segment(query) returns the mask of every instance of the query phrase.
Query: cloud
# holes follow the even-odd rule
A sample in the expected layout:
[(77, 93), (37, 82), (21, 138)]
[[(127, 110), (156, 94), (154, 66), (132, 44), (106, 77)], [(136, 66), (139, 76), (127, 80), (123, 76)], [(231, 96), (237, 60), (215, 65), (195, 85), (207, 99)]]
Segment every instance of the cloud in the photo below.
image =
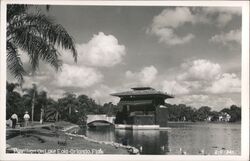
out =
[[(46, 74), (50, 76), (49, 77), (50, 82), (44, 82), (49, 86), (53, 89), (58, 92), (51, 92), (51, 95), (56, 98), (57, 98), (62, 94), (62, 90), (67, 91), (81, 92), (83, 88), (88, 90), (86, 91), (91, 91), (95, 93), (94, 96), (97, 96), (98, 91), (93, 91), (93, 86), (99, 85), (103, 80), (104, 76), (98, 69), (98, 67), (111, 67), (116, 65), (122, 62), (122, 57), (126, 54), (125, 45), (119, 45), (118, 40), (112, 35), (106, 35), (100, 31), (99, 33), (95, 35), (85, 44), (77, 44), (76, 46), (78, 53), (78, 61), (76, 65), (73, 60), (72, 55), (66, 50), (59, 49), (62, 54), (63, 63), (64, 63), (60, 71), (54, 75), (52, 74), (52, 70), (48, 70)], [(93, 93), (88, 93), (89, 95), (93, 95)]]
[(54, 99), (55, 100), (56, 100), (62, 97), (63, 95), (66, 91), (62, 89), (55, 89), (53, 90), (49, 90), (48, 93), (49, 97)]
[(155, 35), (159, 37), (159, 42), (162, 42), (168, 45), (173, 45), (184, 44), (190, 42), (194, 37), (194, 35), (192, 34), (187, 34), (186, 36), (180, 37), (174, 33), (174, 30), (170, 28), (159, 28), (161, 29), (152, 30), (152, 31)]
[(218, 27), (224, 27), (232, 20), (234, 15), (240, 16), (241, 12), (240, 8), (232, 7), (202, 7), (198, 8), (190, 7), (178, 7), (174, 8), (169, 8), (165, 9), (158, 15), (153, 18), (151, 26), (147, 29), (147, 33), (154, 35), (158, 37), (160, 43), (164, 43), (170, 46), (184, 44), (189, 42), (196, 36), (191, 33), (187, 33), (183, 36), (177, 35), (178, 28), (186, 24), (192, 24), (190, 25), (199, 24), (207, 24), (214, 25)]
[(210, 22), (212, 22), (217, 25), (215, 26), (221, 27), (225, 27), (232, 19), (234, 15), (240, 16), (241, 14), (241, 8), (239, 7), (206, 7), (202, 9), (204, 14), (203, 16), (208, 17)]
[[(78, 53), (78, 64), (81, 64), (89, 66), (98, 67), (111, 67), (116, 65), (122, 62), (122, 58), (126, 55), (126, 49), (124, 45), (120, 45), (116, 37), (112, 35), (106, 35), (102, 32), (99, 32), (99, 33), (95, 35), (86, 43), (81, 44), (77, 44), (76, 46)], [(63, 58), (64, 62), (71, 64), (73, 63), (72, 58), (70, 58), (71, 54), (63, 54)]]
[(219, 27), (223, 27), (226, 26), (227, 23), (232, 20), (232, 15), (224, 13), (221, 14), (220, 13), (217, 19), (217, 24)]
[(174, 9), (165, 9), (158, 15), (154, 17), (152, 26), (157, 28), (161, 27), (169, 27), (176, 28), (188, 22), (194, 22), (194, 17), (190, 11), (189, 8), (185, 7), (177, 7)]
[(106, 102), (118, 103), (119, 99), (115, 97), (110, 96), (110, 93), (127, 90), (134, 86), (150, 86), (156, 89), (161, 90), (170, 94), (173, 94), (177, 97), (166, 101), (173, 104), (178, 104), (183, 103), (194, 107), (198, 107), (206, 105), (216, 108), (221, 108), (228, 107), (233, 104), (240, 104), (240, 102), (235, 102), (234, 98), (231, 94), (238, 96), (241, 90), (240, 79), (235, 73), (224, 73), (220, 65), (220, 64), (204, 59), (198, 59), (196, 60), (191, 60), (181, 64), (179, 67), (172, 70), (168, 74), (159, 72), (156, 67), (152, 65), (141, 68), (139, 71), (126, 71), (125, 75), (122, 81), (119, 85), (112, 85), (112, 87), (105, 84), (103, 76), (96, 68), (88, 67), (83, 65), (79, 66), (74, 65), (64, 64), (61, 72), (55, 73), (53, 69), (38, 72), (35, 77), (27, 76), (25, 83), (30, 85), (35, 81), (39, 87), (39, 90), (46, 90), (49, 96), (55, 99), (60, 98), (65, 91), (73, 91), (77, 94), (85, 94), (96, 100), (97, 102), (102, 104)]
[[(77, 44), (76, 46), (78, 53), (78, 63), (74, 63), (72, 55), (69, 51), (65, 50), (59, 48), (60, 53), (62, 53), (63, 64), (60, 71), (56, 72), (48, 65), (41, 62), (40, 67), (41, 67), (41, 71), (35, 73), (35, 77), (28, 76), (25, 81), (29, 84), (33, 82), (42, 87), (44, 86), (48, 87), (48, 93), (54, 98), (59, 98), (64, 92), (71, 91), (77, 92), (81, 93), (83, 89), (90, 91), (95, 93), (87, 93), (90, 95), (97, 96), (99, 91), (93, 91), (93, 86), (97, 86), (104, 80), (104, 76), (98, 69), (98, 67), (111, 67), (116, 65), (122, 62), (122, 58), (126, 53), (125, 46), (119, 44), (117, 39), (112, 35), (106, 35), (100, 31), (99, 33), (95, 35), (85, 44)], [(23, 58), (27, 61), (28, 61), (26, 57)], [(106, 89), (103, 86), (102, 89)], [(42, 75), (42, 71), (44, 72)]]
[(178, 75), (177, 78), (177, 79), (182, 80), (212, 80), (216, 77), (221, 73), (221, 67), (218, 63), (214, 63), (208, 60), (202, 59), (197, 59), (199, 60), (194, 60), (190, 62), (183, 63), (181, 66), (184, 71), (184, 72)]
[[(25, 80), (23, 85), (21, 86), (24, 88), (31, 88), (34, 86), (31, 84), (36, 84), (39, 91), (40, 90), (48, 91), (47, 86), (46, 88), (44, 84), (42, 83), (45, 82), (49, 80), (50, 82), (50, 78), (51, 78), (47, 70), (47, 72), (46, 72), (38, 70), (34, 72), (34, 75), (31, 74), (31, 72), (27, 75), (24, 76), (24, 80)], [(52, 74), (55, 72), (51, 73)]]
[(144, 67), (141, 71), (137, 72), (126, 71), (125, 76), (132, 84), (149, 85), (155, 80), (157, 75), (158, 71), (155, 67), (151, 65), (152, 66)]
[(188, 94), (190, 92), (187, 85), (181, 83), (174, 80), (172, 81), (168, 81), (166, 80), (161, 83), (163, 91), (171, 94), (178, 94), (176, 95), (183, 94)]
[(119, 102), (119, 98), (117, 97), (112, 96), (109, 94), (117, 92), (114, 88), (110, 88), (109, 86), (102, 84), (101, 85), (92, 92), (91, 92), (90, 96), (97, 101), (102, 104), (105, 103), (111, 102), (115, 104), (117, 104)]
[(222, 45), (226, 45), (232, 43), (236, 43), (241, 44), (241, 31), (239, 30), (231, 30), (231, 31), (227, 33), (223, 33), (218, 35), (214, 35), (210, 40), (210, 42), (219, 43), (224, 44)]
[(241, 7), (204, 7), (203, 10), (206, 14), (211, 14), (222, 13), (226, 14), (225, 13), (236, 15), (241, 15)]
[[(199, 94), (212, 94), (235, 93), (240, 93), (240, 89), (241, 83), (240, 78), (234, 73), (229, 73), (223, 72), (220, 64), (204, 59), (199, 59), (195, 60), (187, 61), (181, 64), (180, 66), (170, 73), (166, 74), (159, 74), (157, 69), (153, 66), (144, 67), (139, 72), (126, 71), (123, 85), (124, 87), (139, 86), (151, 86), (157, 89), (161, 89), (165, 92), (176, 95)], [(174, 75), (174, 77), (171, 76)]]
[(54, 82), (55, 85), (61, 87), (75, 87), (84, 88), (89, 87), (93, 85), (102, 81), (103, 77), (103, 75), (97, 70), (93, 68), (82, 66), (76, 66), (72, 65), (64, 64), (61, 72), (57, 73), (56, 78)]
[(219, 64), (205, 59), (198, 59), (196, 60), (188, 61), (180, 65), (179, 70), (177, 69), (174, 74), (177, 76), (171, 80), (164, 80), (160, 83), (164, 91), (179, 95), (192, 94), (212, 94), (235, 93), (240, 93), (241, 82), (239, 77), (234, 73), (225, 73)]
[(149, 28), (147, 32), (157, 36), (158, 38), (159, 36), (159, 42), (162, 42), (168, 45), (174, 45), (183, 44), (188, 42), (195, 37), (194, 36), (194, 35), (190, 33), (186, 35), (181, 37), (179, 36), (175, 33), (175, 29), (185, 24), (186, 23), (193, 23), (194, 21), (194, 17), (190, 11), (189, 8), (185, 7), (178, 7), (174, 9), (165, 9), (158, 15), (153, 18), (153, 21), (150, 28)]
[(234, 74), (225, 73), (221, 75), (220, 78), (216, 79), (212, 84), (211, 86), (206, 89), (206, 91), (213, 93), (232, 93), (237, 92), (238, 94), (241, 90), (241, 82), (239, 78)]

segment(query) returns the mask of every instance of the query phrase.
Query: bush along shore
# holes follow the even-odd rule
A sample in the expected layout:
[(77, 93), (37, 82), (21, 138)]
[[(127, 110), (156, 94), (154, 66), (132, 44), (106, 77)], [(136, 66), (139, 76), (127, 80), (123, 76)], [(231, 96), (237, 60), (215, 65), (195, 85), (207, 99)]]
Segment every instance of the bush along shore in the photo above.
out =
[(118, 143), (112, 142), (98, 141), (87, 137), (83, 135), (76, 134), (80, 126), (66, 122), (58, 122), (52, 125), (41, 127), (35, 127), (20, 131), (14, 130), (20, 134), (6, 140), (6, 153), (33, 154), (93, 154), (91, 155), (100, 154), (139, 154), (139, 150), (134, 147), (130, 146), (126, 146)]

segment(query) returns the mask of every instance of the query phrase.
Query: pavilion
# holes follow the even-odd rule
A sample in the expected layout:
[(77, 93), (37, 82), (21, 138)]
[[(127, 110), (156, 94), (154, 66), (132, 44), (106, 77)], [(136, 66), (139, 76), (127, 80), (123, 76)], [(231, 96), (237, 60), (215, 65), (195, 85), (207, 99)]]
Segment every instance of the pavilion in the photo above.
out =
[(171, 98), (175, 98), (171, 95), (160, 91), (158, 91), (150, 87), (138, 87), (134, 88), (130, 88), (133, 90), (124, 92), (110, 94), (114, 96), (121, 98), (119, 104), (118, 102), (119, 110), (116, 116), (115, 123), (116, 128), (133, 129), (158, 129), (161, 127), (167, 127), (168, 115), (167, 109), (165, 105), (165, 99)]

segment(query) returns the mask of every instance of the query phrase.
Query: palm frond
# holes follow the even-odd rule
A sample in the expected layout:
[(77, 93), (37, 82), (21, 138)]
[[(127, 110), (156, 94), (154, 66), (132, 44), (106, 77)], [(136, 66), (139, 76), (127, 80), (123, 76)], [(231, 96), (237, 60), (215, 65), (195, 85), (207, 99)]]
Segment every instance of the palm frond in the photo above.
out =
[[(48, 16), (37, 13), (38, 14), (25, 14), (21, 16), (22, 18), (17, 21), (12, 23), (12, 26), (16, 26), (13, 28), (18, 28), (29, 27), (31, 33), (42, 38), (45, 41), (54, 46), (57, 46), (71, 51), (75, 62), (77, 61), (77, 53), (73, 39), (67, 32), (60, 24), (55, 24), (55, 22), (49, 17)], [(22, 24), (19, 23), (22, 22)]]
[(7, 7), (7, 22), (8, 22), (15, 16), (22, 14), (27, 10), (28, 6), (29, 5), (14, 4), (8, 4)]
[[(59, 59), (60, 53), (57, 48), (59, 47), (63, 49), (70, 50), (73, 56), (75, 62), (77, 62), (77, 53), (73, 39), (67, 32), (60, 24), (56, 24), (51, 18), (45, 15), (40, 14), (28, 13), (26, 12), (28, 5), (8, 5), (7, 12), (7, 42), (11, 43), (7, 46), (9, 63), (9, 67), (12, 72), (19, 80), (23, 81), (23, 75), (25, 72), (22, 66), (21, 60), (17, 54), (17, 48), (21, 48), (22, 50), (26, 51), (30, 59), (31, 66), (34, 71), (39, 67), (39, 60), (47, 62), (57, 70), (62, 66), (62, 61)], [(16, 55), (16, 59), (12, 58)], [(11, 62), (14, 61), (14, 63)]]
[(29, 55), (31, 65), (33, 70), (36, 70), (39, 66), (39, 61), (40, 59), (46, 62), (47, 62), (57, 70), (61, 67), (62, 63), (60, 59), (59, 60), (59, 55), (58, 51), (54, 48), (54, 46), (49, 44), (40, 37), (35, 35), (35, 34), (30, 33), (31, 29), (27, 26), (21, 26), (23, 27), (16, 28), (12, 30), (12, 41), (25, 51), (27, 51), (28, 57)]
[(23, 66), (20, 56), (18, 55), (17, 48), (14, 44), (8, 41), (7, 42), (7, 64), (8, 68), (10, 71), (18, 81), (22, 83), (24, 79), (23, 78), (23, 77), (26, 73), (23, 67)]

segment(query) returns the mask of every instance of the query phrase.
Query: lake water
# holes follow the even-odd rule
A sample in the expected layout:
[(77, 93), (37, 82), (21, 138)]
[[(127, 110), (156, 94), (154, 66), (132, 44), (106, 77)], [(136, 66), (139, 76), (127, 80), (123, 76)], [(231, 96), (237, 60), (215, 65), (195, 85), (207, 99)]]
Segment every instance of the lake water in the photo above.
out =
[(115, 129), (111, 127), (90, 129), (84, 130), (83, 129), (79, 131), (79, 134), (83, 134), (90, 138), (95, 139), (101, 141), (111, 141), (121, 143), (125, 140), (128, 144), (137, 148), (141, 147), (141, 154), (151, 154), (174, 155), (179, 155), (185, 153), (188, 155), (199, 155), (203, 154), (214, 155), (240, 155), (241, 139), (241, 123), (175, 123), (170, 123), (169, 125), (172, 129), (163, 131), (157, 130), (127, 130)]

